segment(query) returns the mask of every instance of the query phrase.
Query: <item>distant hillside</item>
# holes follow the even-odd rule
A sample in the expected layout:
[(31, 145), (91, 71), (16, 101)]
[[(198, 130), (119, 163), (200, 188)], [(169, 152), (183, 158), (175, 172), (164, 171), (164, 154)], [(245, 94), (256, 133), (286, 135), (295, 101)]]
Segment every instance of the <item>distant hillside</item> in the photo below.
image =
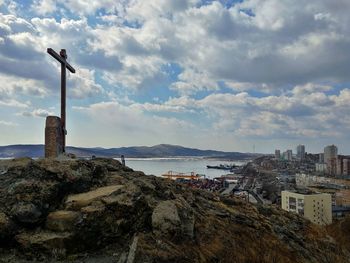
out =
[[(67, 152), (72, 153), (80, 157), (87, 157), (93, 155), (103, 157), (119, 157), (123, 155), (130, 158), (146, 158), (169, 157), (179, 157), (190, 156), (199, 157), (222, 158), (243, 159), (247, 159), (257, 157), (256, 154), (233, 152), (226, 152), (210, 150), (203, 150), (173, 145), (163, 144), (150, 147), (143, 146), (114, 148), (107, 149), (103, 148), (91, 148), (71, 147), (67, 147)], [(35, 158), (44, 156), (44, 145), (10, 145), (8, 146), (0, 146), (0, 158), (7, 158), (30, 157)]]

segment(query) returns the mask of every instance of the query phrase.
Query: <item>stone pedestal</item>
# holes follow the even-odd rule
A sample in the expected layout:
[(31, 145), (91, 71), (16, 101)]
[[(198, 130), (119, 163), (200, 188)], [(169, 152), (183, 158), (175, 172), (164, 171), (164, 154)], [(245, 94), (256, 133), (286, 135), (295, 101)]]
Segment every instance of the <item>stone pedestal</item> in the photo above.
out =
[(64, 137), (63, 131), (61, 125), (61, 120), (59, 117), (55, 116), (49, 116), (46, 118), (45, 137), (45, 158), (55, 158), (62, 154), (63, 152), (63, 135)]

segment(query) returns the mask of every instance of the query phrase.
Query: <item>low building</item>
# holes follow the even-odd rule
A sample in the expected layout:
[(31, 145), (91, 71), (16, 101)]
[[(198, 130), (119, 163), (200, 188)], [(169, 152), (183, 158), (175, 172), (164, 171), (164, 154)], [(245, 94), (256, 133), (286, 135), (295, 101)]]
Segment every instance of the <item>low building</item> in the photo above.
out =
[(301, 193), (286, 191), (281, 191), (281, 199), (282, 209), (287, 211), (294, 212), (298, 214), (303, 216), (308, 219), (312, 222), (319, 225), (327, 225), (332, 223), (332, 198), (330, 194), (318, 193)]
[(327, 165), (327, 171), (328, 175), (335, 176), (337, 172), (337, 158), (330, 158), (329, 160), (328, 158)]
[(344, 159), (343, 162), (343, 175), (350, 175), (350, 159)]
[(340, 219), (338, 218), (343, 218), (348, 215), (350, 215), (350, 208), (349, 206), (345, 207), (341, 206), (335, 206), (331, 208), (333, 209), (332, 210), (333, 218)]
[(319, 163), (324, 163), (325, 161), (324, 157), (324, 153), (319, 153)]
[(350, 175), (349, 173), (350, 163), (350, 156), (338, 155), (336, 161), (336, 175), (340, 176), (345, 175)]
[(331, 179), (330, 178), (313, 175), (306, 174), (302, 173), (298, 173), (295, 175), (295, 179), (297, 187), (303, 188), (306, 187), (313, 186), (321, 184), (327, 184), (331, 183)]
[(327, 170), (327, 164), (323, 163), (317, 163), (316, 162), (315, 167), (316, 172), (323, 173), (325, 173)]

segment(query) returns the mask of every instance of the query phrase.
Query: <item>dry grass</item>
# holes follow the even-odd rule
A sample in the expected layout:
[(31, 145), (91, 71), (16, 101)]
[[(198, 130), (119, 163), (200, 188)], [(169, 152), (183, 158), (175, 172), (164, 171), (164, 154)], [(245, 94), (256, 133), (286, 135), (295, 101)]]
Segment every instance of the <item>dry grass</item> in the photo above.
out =
[(349, 251), (350, 251), (350, 216), (347, 216), (347, 217), (341, 220), (335, 222), (327, 227), (327, 231), (329, 235), (333, 237), (336, 241)]

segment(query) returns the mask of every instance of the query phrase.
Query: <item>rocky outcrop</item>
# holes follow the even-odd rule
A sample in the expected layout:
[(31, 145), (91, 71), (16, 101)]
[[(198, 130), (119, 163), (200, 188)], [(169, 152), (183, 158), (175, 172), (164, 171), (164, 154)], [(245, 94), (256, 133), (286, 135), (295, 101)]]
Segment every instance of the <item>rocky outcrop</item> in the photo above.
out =
[(79, 160), (33, 160), (25, 158), (0, 162), (0, 262), (21, 262), (32, 261), (53, 262), (57, 261), (78, 262), (117, 262), (121, 263), (158, 262), (349, 262), (349, 251), (340, 245), (323, 229), (296, 215), (287, 213), (273, 206), (256, 206), (231, 198), (200, 190), (193, 190), (181, 184), (153, 176), (147, 176), (123, 166), (117, 161), (109, 159)]
[(178, 237), (180, 240), (187, 237), (192, 238), (194, 237), (194, 213), (192, 208), (187, 204), (185, 200), (180, 200), (176, 199), (172, 200), (161, 201), (154, 210), (152, 214), (152, 226), (153, 232), (156, 236), (160, 236), (172, 238)]

